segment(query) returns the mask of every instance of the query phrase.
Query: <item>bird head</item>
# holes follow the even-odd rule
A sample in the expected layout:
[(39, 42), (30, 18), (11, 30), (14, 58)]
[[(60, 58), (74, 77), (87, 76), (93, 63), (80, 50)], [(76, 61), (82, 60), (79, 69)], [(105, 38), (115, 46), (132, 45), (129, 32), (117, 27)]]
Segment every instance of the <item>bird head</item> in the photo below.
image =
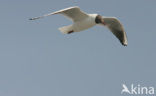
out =
[(101, 24), (105, 25), (105, 23), (103, 17), (101, 15), (97, 15), (95, 19), (96, 24)]

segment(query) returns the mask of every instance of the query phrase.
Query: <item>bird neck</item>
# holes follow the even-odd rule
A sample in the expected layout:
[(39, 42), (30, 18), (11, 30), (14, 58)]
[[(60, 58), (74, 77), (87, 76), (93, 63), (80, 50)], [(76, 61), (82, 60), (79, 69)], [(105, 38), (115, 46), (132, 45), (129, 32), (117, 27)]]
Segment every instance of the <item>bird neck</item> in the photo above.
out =
[(95, 18), (97, 18), (95, 17), (99, 14), (89, 14), (90, 17)]

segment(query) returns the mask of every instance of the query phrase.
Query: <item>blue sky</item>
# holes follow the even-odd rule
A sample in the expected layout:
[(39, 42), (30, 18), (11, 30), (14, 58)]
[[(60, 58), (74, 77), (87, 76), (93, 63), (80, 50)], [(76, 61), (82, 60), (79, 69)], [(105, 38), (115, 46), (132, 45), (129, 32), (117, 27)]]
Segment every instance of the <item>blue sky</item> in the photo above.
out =
[[(156, 89), (156, 79), (155, 75), (156, 71), (156, 53), (155, 22), (156, 12), (155, 14), (156, 5), (155, 7), (156, 1), (152, 0), (11, 0), (0, 0), (0, 13), (1, 11), (0, 20), (0, 60), (0, 96), (117, 96), (121, 96), (122, 83), (129, 85), (133, 83), (134, 85), (140, 84), (143, 86), (154, 86)], [(85, 31), (68, 35), (65, 35), (59, 32), (58, 28), (73, 23), (61, 15), (56, 15), (33, 21), (28, 21), (29, 18), (38, 16), (65, 8), (69, 7), (71, 6), (79, 6), (84, 11), (88, 13), (97, 13), (104, 16), (110, 16), (117, 17), (123, 24), (128, 37), (128, 46), (126, 47), (122, 46), (115, 36), (106, 28), (100, 26), (96, 26)]]

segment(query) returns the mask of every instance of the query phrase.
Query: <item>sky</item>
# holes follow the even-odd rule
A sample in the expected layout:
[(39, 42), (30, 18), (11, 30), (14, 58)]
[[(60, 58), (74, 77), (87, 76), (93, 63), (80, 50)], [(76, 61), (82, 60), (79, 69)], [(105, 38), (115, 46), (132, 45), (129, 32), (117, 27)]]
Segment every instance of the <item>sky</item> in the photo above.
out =
[[(156, 79), (155, 75), (156, 71), (156, 46), (155, 42), (156, 30), (155, 26), (156, 8), (156, 0), (0, 0), (0, 77), (0, 96), (129, 96), (129, 94), (121, 94), (122, 84), (126, 84), (129, 88), (131, 84), (143, 86), (152, 86), (156, 88)], [(33, 21), (28, 20), (29, 18), (39, 16), (65, 8), (73, 6), (79, 6), (84, 11), (88, 13), (97, 13), (103, 16), (110, 16), (118, 18), (124, 26), (128, 39), (128, 46), (126, 47), (122, 46), (119, 41), (108, 29), (101, 26), (96, 26), (82, 32), (75, 33), (68, 35), (62, 34), (57, 28), (73, 23), (61, 15), (54, 15), (39, 20)], [(144, 94), (140, 96), (146, 96)]]

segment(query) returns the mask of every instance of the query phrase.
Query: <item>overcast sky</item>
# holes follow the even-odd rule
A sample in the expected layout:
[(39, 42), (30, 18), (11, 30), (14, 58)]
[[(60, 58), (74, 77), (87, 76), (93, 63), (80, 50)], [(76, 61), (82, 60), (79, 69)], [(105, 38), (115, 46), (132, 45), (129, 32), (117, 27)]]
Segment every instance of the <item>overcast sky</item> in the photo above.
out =
[[(0, 96), (126, 96), (126, 94), (121, 95), (122, 85), (123, 83), (129, 86), (133, 83), (134, 85), (149, 86), (153, 86), (156, 88), (156, 46), (156, 18), (156, 1), (154, 0), (1, 0), (0, 3)], [(118, 40), (108, 29), (101, 26), (96, 26), (85, 31), (68, 35), (65, 35), (59, 32), (58, 28), (73, 23), (61, 15), (55, 15), (34, 21), (28, 21), (29, 18), (38, 16), (72, 6), (79, 6), (84, 11), (88, 13), (97, 13), (104, 16), (110, 16), (117, 17), (123, 24), (128, 37), (128, 46), (126, 47), (122, 46)]]

